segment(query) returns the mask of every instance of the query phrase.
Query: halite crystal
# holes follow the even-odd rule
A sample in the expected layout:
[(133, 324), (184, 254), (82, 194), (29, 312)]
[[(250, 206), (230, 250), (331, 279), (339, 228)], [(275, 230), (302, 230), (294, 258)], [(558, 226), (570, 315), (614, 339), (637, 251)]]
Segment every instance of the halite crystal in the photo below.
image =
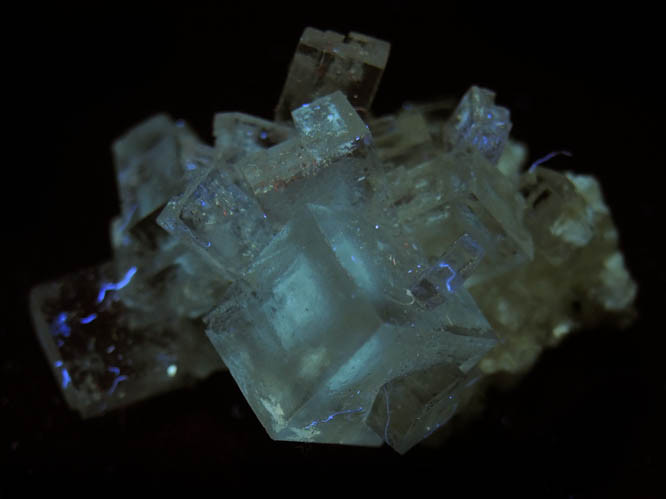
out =
[[(443, 290), (441, 307), (430, 310), (417, 302), (407, 286), (418, 278), (415, 270), (421, 266), (414, 253), (401, 251), (385, 230), (378, 229), (358, 214), (312, 205), (289, 223), (256, 260), (238, 286), (229, 289), (229, 301), (208, 316), (208, 333), (255, 412), (274, 439), (374, 445), (384, 439), (399, 451), (406, 451), (428, 432), (427, 426), (442, 422), (441, 413), (457, 403), (453, 398), (474, 365), (495, 343), (494, 334), (463, 287), (453, 291)], [(372, 406), (379, 392), (393, 393), (394, 379), (433, 376), (442, 370), (449, 374), (434, 384), (423, 408), (394, 415), (392, 424), (381, 407)], [(380, 433), (362, 424), (366, 417), (381, 422)], [(397, 397), (409, 397), (412, 392), (403, 390)]]
[(479, 150), (493, 165), (498, 162), (512, 126), (507, 109), (494, 104), (495, 95), (492, 91), (478, 87), (472, 86), (461, 100), (452, 117), (445, 126), (444, 133), (447, 144), (449, 148), (466, 147), (473, 147)]
[(276, 120), (280, 121), (289, 120), (291, 111), (322, 96), (341, 90), (346, 94), (353, 107), (368, 112), (370, 108), (388, 59), (390, 44), (384, 41), (351, 31), (347, 36), (330, 31), (323, 32), (313, 28), (306, 28), (298, 43), (275, 114)]
[(523, 173), (526, 147), (509, 139), (510, 111), (495, 104), (493, 91), (472, 86), (457, 105), (451, 100), (405, 105), (395, 114), (376, 118), (368, 112), (388, 56), (389, 44), (360, 34), (341, 35), (307, 28), (299, 42), (273, 122), (237, 112), (217, 113), (213, 124), (214, 146), (203, 144), (185, 124), (160, 114), (135, 127), (113, 146), (122, 212), (110, 224), (114, 261), (34, 288), (31, 298), (32, 314), (40, 341), (69, 404), (88, 417), (205, 376), (226, 364), (265, 429), (274, 439), (366, 445), (386, 443), (403, 453), (462, 411), (488, 373), (525, 371), (545, 346), (554, 344), (564, 335), (608, 315), (627, 319), (637, 290), (617, 248), (617, 235), (595, 179), (536, 166)]
[[(149, 292), (153, 307), (151, 311), (133, 309), (118, 298), (118, 293), (126, 288), (130, 289), (141, 282), (141, 270), (131, 266), (123, 275), (118, 275), (110, 262), (97, 267), (76, 272), (55, 282), (42, 284), (33, 290), (31, 296), (31, 310), (39, 339), (68, 403), (85, 417), (96, 415), (158, 393), (180, 387), (195, 379), (202, 379), (224, 366), (203, 336), (201, 321), (167, 310), (165, 315), (159, 308), (165, 298), (156, 287), (142, 286)], [(179, 279), (173, 276), (169, 287), (178, 286)]]

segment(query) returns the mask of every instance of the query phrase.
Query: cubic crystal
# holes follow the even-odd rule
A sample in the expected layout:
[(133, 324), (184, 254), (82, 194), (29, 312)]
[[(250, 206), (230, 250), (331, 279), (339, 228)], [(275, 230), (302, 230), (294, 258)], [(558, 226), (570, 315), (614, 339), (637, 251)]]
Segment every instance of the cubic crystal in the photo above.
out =
[(390, 44), (384, 41), (354, 32), (344, 35), (330, 31), (323, 32), (313, 28), (306, 28), (300, 40), (290, 67), (286, 81), (276, 109), (275, 116), (277, 121), (289, 120), (291, 111), (322, 96), (341, 90), (349, 100), (354, 108), (367, 112), (370, 108), (388, 59)]

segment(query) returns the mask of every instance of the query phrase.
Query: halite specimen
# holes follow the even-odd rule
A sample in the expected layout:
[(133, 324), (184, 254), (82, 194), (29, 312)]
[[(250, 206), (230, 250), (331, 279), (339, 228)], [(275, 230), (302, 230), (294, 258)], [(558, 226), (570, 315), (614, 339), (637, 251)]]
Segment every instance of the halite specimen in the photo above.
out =
[(388, 43), (358, 34), (342, 35), (307, 28), (300, 41), (276, 112), (276, 123), (234, 111), (214, 115), (215, 145), (203, 144), (187, 126), (164, 115), (153, 116), (117, 141), (113, 147), (122, 211), (110, 226), (114, 261), (35, 288), (30, 299), (37, 333), (69, 404), (88, 417), (205, 376), (226, 364), (262, 424), (274, 439), (366, 445), (386, 443), (403, 453), (462, 411), (492, 372), (524, 372), (545, 346), (555, 344), (565, 333), (606, 317), (629, 318), (636, 287), (625, 268), (610, 215), (594, 178), (535, 167), (523, 172), (526, 147), (510, 140), (510, 112), (494, 103), (494, 92), (472, 86), (459, 103), (447, 100), (426, 104), (407, 104), (396, 114), (376, 118), (368, 112), (388, 56)]

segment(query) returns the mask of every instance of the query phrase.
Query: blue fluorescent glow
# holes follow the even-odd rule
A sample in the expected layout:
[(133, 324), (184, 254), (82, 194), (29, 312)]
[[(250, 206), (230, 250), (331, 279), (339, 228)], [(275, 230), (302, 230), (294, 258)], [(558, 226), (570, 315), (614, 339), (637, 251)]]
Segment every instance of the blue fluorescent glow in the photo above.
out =
[(63, 364), (64, 363), (60, 360), (59, 360), (54, 363), (55, 367), (61, 367)]
[(354, 262), (356, 262), (356, 257), (353, 255), (351, 255), (351, 260)]
[(268, 136), (267, 132), (263, 131), (260, 134), (260, 138), (264, 140), (268, 137)]
[(186, 165), (186, 169), (190, 171), (194, 170), (198, 167), (192, 162), (187, 162)]
[(109, 366), (108, 369), (108, 371), (113, 373), (117, 375), (119, 375), (120, 371), (118, 367), (113, 366)]
[(136, 266), (132, 266), (126, 273), (122, 279), (116, 283), (104, 283), (101, 287), (97, 299), (97, 303), (101, 303), (104, 299), (106, 292), (110, 290), (118, 290), (124, 288), (131, 280), (134, 275), (137, 271)]
[(115, 349), (115, 345), (109, 345), (111, 346), (107, 347), (106, 352), (108, 354), (112, 353)]
[(135, 203), (130, 207), (130, 211), (128, 212), (119, 229), (120, 232), (124, 232), (132, 217), (139, 205)]
[(70, 336), (71, 330), (70, 326), (67, 323), (67, 319), (68, 313), (62, 312), (54, 319), (52, 326), (52, 334), (55, 336), (61, 335), (67, 338)]
[(457, 275), (455, 271), (450, 265), (443, 261), (438, 263), (439, 268), (447, 268), (451, 271), (452, 275), (447, 279), (446, 284), (448, 291), (451, 292), (452, 290), (451, 283), (452, 281), (456, 276)]
[(202, 207), (206, 207), (207, 205), (205, 201), (203, 200), (201, 200), (200, 203)]
[(530, 167), (528, 171), (531, 172), (539, 165), (549, 160), (558, 155), (564, 155), (570, 157), (572, 156), (572, 153), (568, 151), (563, 150), (561, 151), (554, 151), (539, 159), (534, 162)]
[(307, 430), (321, 423), (325, 423), (333, 420), (336, 416), (344, 414), (358, 413), (363, 411), (363, 407), (359, 407), (358, 409), (352, 409), (341, 411), (335, 412), (331, 414), (326, 418), (321, 420), (317, 420), (313, 421), (305, 427)]
[(97, 318), (97, 314), (95, 313), (93, 313), (89, 315), (81, 319), (80, 318), (80, 323), (85, 324), (87, 324), (93, 321)]
[(301, 107), (305, 108), (309, 107), (310, 104), (308, 103), (303, 103)]
[(62, 378), (62, 387), (65, 388), (70, 384), (71, 380), (71, 378), (67, 370), (63, 367), (61, 370)]
[(377, 224), (375, 225), (375, 229), (379, 229), (380, 226)]
[(111, 387), (108, 392), (110, 396), (115, 390), (118, 384), (123, 381), (129, 379), (124, 375), (120, 375), (122, 376), (117, 376), (114, 380)]

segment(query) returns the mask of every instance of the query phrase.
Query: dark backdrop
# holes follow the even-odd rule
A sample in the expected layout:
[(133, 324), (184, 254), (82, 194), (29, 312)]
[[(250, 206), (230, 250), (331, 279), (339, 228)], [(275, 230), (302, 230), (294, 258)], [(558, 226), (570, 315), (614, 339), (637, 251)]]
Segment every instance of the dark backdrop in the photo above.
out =
[[(121, 7), (116, 4), (75, 10), (34, 6), (6, 14), (4, 35), (5, 137), (2, 238), (5, 251), (0, 352), (0, 490), (9, 484), (59, 484), (60, 490), (93, 478), (97, 484), (121, 484), (135, 477), (168, 484), (176, 478), (215, 482), (220, 494), (242, 477), (281, 473), (282, 479), (269, 481), (276, 493), (293, 490), (315, 478), (320, 487), (358, 475), (383, 488), (403, 480), (414, 487), (434, 485), (441, 495), (461, 486), (470, 493), (489, 486), (498, 495), (526, 493), (532, 497), (657, 496), (664, 444), (663, 327), (655, 315), (664, 297), (665, 274), (658, 240), (664, 224), (657, 208), (663, 197), (664, 98), (656, 14), (637, 6), (588, 12), (559, 3), (524, 9), (447, 4), (389, 1), (380, 3), (265, 4), (194, 6)], [(27, 293), (32, 285), (109, 258), (108, 222), (119, 210), (109, 146), (127, 128), (159, 110), (188, 121), (203, 138), (210, 139), (213, 113), (236, 110), (270, 118), (298, 38), (306, 25), (344, 32), (354, 30), (391, 41), (393, 50), (374, 105), (377, 113), (393, 111), (404, 101), (462, 94), (471, 83), (496, 89), (499, 103), (511, 108), (515, 137), (529, 144), (532, 161), (553, 150), (569, 149), (575, 157), (554, 159), (550, 166), (598, 175), (618, 228), (630, 271), (639, 283), (639, 320), (627, 331), (604, 329), (573, 334), (558, 350), (547, 352), (529, 377), (512, 390), (491, 392), (485, 412), (462, 428), (440, 449), (417, 447), (401, 458), (389, 448), (369, 449), (273, 442), (266, 435), (228, 374), (219, 374), (193, 388), (174, 392), (87, 422), (67, 408), (34, 335), (27, 311)]]

